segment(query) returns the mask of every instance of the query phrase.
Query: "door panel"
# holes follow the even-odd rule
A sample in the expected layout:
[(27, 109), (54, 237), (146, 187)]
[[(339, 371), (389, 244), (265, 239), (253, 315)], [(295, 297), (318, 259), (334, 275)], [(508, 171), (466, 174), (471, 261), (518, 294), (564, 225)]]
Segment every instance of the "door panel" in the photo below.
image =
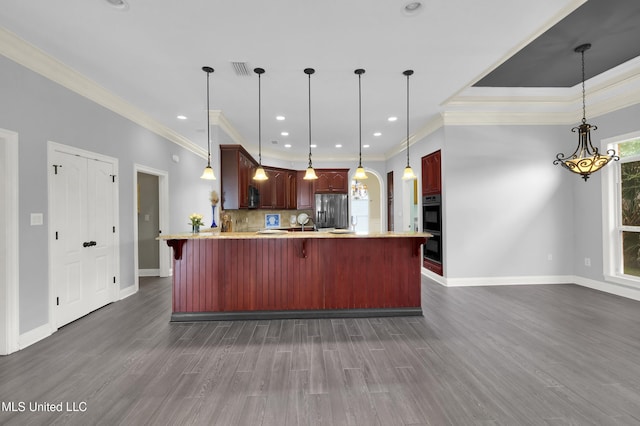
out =
[(55, 323), (58, 328), (112, 301), (111, 286), (114, 274), (114, 240), (113, 225), (115, 199), (112, 178), (114, 171), (114, 165), (110, 163), (86, 158), (54, 150), (50, 158), (55, 166), (52, 171), (52, 195), (51, 193), (53, 242), (52, 249), (52, 286), (56, 302), (55, 311)]
[(56, 152), (52, 160), (57, 167), (53, 179), (53, 217), (57, 239), (52, 255), (53, 259), (52, 277), (54, 281), (58, 306), (56, 313), (56, 323), (58, 327), (86, 314), (84, 306), (83, 271), (84, 252), (82, 236), (87, 234), (85, 207), (87, 192), (86, 188), (87, 160), (79, 157)]
[(113, 275), (110, 263), (114, 237), (113, 228), (113, 182), (112, 178), (113, 172), (113, 165), (102, 161), (94, 160), (88, 160), (88, 173), (89, 189), (87, 198), (88, 204), (89, 216), (92, 220), (89, 227), (89, 240), (95, 242), (96, 245), (87, 250), (87, 261), (94, 266), (88, 270), (94, 269), (94, 276), (92, 280), (94, 287), (91, 293), (92, 306), (97, 307), (103, 306), (111, 301), (110, 285), (113, 281)]

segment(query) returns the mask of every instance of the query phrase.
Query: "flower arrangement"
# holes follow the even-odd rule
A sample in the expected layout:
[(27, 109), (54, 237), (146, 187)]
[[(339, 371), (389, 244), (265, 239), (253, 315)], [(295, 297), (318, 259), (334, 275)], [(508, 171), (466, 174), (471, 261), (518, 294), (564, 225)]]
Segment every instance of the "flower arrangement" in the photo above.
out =
[(190, 223), (193, 229), (197, 229), (198, 228), (204, 224), (203, 219), (203, 215), (196, 213), (194, 213), (189, 216)]
[(219, 198), (218, 194), (215, 190), (210, 192), (210, 200), (212, 205), (215, 206), (219, 202)]

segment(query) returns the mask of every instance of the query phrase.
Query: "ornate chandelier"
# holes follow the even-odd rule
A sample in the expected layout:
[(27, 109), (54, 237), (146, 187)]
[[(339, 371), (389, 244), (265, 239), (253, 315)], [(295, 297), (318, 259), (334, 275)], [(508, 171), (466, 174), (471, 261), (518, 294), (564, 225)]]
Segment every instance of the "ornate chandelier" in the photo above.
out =
[(586, 120), (585, 93), (585, 67), (584, 52), (590, 48), (592, 45), (587, 43), (576, 47), (574, 51), (581, 54), (582, 60), (582, 106), (583, 116), (581, 124), (571, 129), (572, 132), (578, 132), (578, 145), (575, 151), (570, 155), (565, 157), (563, 153), (558, 153), (554, 161), (554, 165), (560, 164), (561, 166), (574, 173), (580, 174), (585, 181), (589, 178), (590, 174), (599, 170), (612, 160), (618, 161), (619, 157), (615, 154), (615, 150), (609, 149), (605, 155), (599, 153), (598, 149), (592, 145), (590, 131), (597, 129), (597, 126), (588, 124)]

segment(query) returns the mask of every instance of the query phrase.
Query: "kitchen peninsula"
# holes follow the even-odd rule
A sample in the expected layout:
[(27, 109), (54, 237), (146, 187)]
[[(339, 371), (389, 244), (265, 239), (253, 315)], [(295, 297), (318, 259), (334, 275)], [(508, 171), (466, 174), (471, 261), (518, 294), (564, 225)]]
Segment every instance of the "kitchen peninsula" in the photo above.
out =
[(273, 231), (269, 233), (231, 232), (166, 235), (159, 237), (174, 249), (172, 321), (296, 318), (394, 316), (421, 315), (421, 247), (431, 235), (426, 233), (387, 233), (365, 234), (318, 232), (295, 232)]

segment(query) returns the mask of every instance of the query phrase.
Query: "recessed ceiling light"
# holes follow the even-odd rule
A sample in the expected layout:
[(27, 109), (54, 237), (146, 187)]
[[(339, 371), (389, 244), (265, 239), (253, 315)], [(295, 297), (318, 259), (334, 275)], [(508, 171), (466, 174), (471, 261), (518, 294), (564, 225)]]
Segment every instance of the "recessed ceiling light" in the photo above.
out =
[(287, 148), (291, 148), (292, 145), (290, 144), (285, 144), (284, 147)]
[(289, 134), (288, 132), (284, 131), (280, 133), (282, 134), (280, 135), (284, 136), (288, 136)]
[(126, 1), (124, 0), (106, 0), (108, 4), (109, 4), (113, 7), (120, 10), (125, 10), (129, 7)]
[(280, 115), (278, 116), (276, 116), (276, 120), (281, 121), (285, 120), (285, 117)]
[(398, 117), (392, 116), (388, 118), (389, 123), (390, 122), (394, 122), (397, 121)]
[(342, 146), (342, 144), (336, 144), (335, 147), (337, 148), (341, 148)]
[(368, 148), (371, 146), (367, 144), (366, 144), (362, 146), (364, 147), (362, 148)]
[(372, 135), (376, 137), (382, 136), (381, 135), (382, 133), (380, 132), (376, 132)]
[(311, 148), (315, 148), (318, 146), (315, 144), (311, 144), (310, 146)]
[(176, 118), (180, 120), (186, 120), (187, 118), (186, 116), (182, 115), (178, 115)]
[(410, 1), (405, 4), (403, 11), (404, 15), (408, 16), (412, 16), (418, 14), (422, 9), (422, 3), (419, 1)]

